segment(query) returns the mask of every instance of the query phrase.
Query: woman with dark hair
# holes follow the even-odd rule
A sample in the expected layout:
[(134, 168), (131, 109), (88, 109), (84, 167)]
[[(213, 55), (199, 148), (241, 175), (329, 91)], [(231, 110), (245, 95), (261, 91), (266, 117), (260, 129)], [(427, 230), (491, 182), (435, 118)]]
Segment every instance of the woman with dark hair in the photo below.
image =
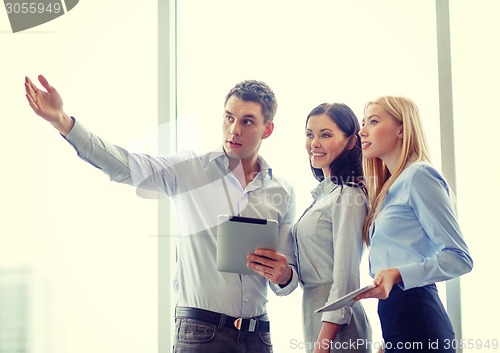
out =
[(304, 291), (303, 298), (303, 324), (306, 352), (371, 352), (371, 328), (361, 303), (324, 313), (315, 313), (316, 309), (360, 287), (360, 263), (364, 247), (362, 234), (363, 224), (368, 211), (368, 203), (363, 181), (361, 145), (358, 135), (360, 127), (356, 116), (348, 106), (338, 103), (330, 104), (324, 103), (313, 109), (306, 118), (306, 149), (313, 174), (320, 183), (312, 192), (314, 200), (297, 222), (293, 230), (293, 235), (297, 244), (296, 252), (300, 283)]

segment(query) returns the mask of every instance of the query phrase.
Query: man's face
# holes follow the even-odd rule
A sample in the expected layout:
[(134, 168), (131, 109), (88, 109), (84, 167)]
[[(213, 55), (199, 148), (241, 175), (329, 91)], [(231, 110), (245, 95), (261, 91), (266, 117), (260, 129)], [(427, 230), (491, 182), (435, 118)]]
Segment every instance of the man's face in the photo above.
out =
[(265, 124), (261, 104), (253, 101), (245, 101), (235, 96), (231, 96), (228, 100), (225, 106), (223, 125), (223, 146), (225, 151), (230, 158), (239, 159), (244, 163), (246, 159), (252, 161), (256, 159), (262, 140), (270, 136), (274, 126), (272, 121)]

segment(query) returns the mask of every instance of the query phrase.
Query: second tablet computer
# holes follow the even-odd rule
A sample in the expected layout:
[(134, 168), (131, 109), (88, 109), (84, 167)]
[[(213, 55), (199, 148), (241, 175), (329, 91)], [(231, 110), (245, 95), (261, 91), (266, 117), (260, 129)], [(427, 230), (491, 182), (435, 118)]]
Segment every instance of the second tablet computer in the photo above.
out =
[(336, 310), (344, 307), (352, 305), (355, 303), (354, 298), (359, 295), (368, 291), (376, 287), (373, 283), (364, 287), (355, 290), (336, 300), (328, 303), (324, 306), (320, 308), (315, 311), (317, 313)]
[(277, 250), (278, 240), (278, 222), (273, 220), (235, 216), (219, 215), (217, 229), (217, 268), (219, 271), (243, 274), (258, 275), (251, 269), (247, 268), (247, 254), (253, 252), (259, 248)]

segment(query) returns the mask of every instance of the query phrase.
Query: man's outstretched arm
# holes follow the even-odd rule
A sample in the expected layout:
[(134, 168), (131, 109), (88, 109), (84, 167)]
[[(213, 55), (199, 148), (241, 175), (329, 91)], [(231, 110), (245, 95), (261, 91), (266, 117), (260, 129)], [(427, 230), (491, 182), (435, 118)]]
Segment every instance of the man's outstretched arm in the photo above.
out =
[(131, 153), (119, 146), (108, 142), (86, 129), (79, 121), (68, 116), (63, 109), (63, 100), (57, 90), (48, 83), (44, 76), (39, 75), (38, 79), (44, 89), (40, 89), (26, 76), (25, 85), (26, 97), (31, 107), (35, 113), (53, 125), (76, 150), (80, 158), (101, 170), (109, 176), (112, 181), (123, 183), (136, 186), (140, 185), (141, 189), (160, 191), (162, 196), (164, 192), (172, 193), (176, 181), (175, 170), (168, 158), (151, 156), (147, 154)]

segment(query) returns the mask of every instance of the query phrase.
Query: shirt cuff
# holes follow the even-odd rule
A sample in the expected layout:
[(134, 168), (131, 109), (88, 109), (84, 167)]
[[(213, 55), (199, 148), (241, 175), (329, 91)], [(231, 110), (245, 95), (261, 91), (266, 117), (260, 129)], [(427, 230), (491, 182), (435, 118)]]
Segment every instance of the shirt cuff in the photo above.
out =
[(353, 309), (350, 307), (345, 307), (340, 309), (323, 313), (322, 316), (322, 321), (324, 321), (334, 323), (339, 325), (348, 324), (350, 323), (352, 316)]
[(82, 147), (84, 147), (89, 144), (89, 142), (91, 139), (91, 133), (77, 120), (73, 117), (70, 118), (74, 120), (74, 125), (70, 132), (64, 138), (78, 151)]
[(413, 264), (404, 265), (399, 267), (398, 268), (401, 276), (402, 282), (398, 283), (399, 287), (403, 290), (405, 290), (421, 286), (426, 284), (424, 275), (422, 272), (423, 267), (422, 264), (415, 263)]
[(293, 292), (298, 285), (298, 274), (296, 268), (292, 265), (290, 265), (292, 272), (292, 278), (290, 282), (285, 287), (281, 287), (280, 285), (269, 282), (271, 287), (271, 288), (276, 295), (281, 296), (285, 296)]

